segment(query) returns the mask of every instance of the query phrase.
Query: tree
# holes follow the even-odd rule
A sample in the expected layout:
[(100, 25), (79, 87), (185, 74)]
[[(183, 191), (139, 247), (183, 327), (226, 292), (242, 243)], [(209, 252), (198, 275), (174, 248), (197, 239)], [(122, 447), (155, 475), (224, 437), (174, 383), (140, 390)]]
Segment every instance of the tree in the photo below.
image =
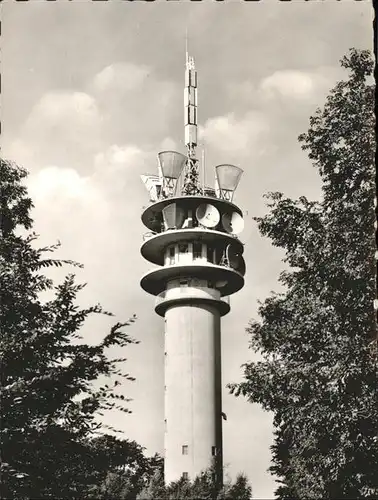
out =
[[(49, 253), (55, 251), (59, 245), (36, 249), (37, 234), (29, 233), (33, 223), (29, 213), (33, 206), (23, 182), (28, 173), (13, 163), (0, 159), (0, 212), (1, 228), (0, 251), (0, 320), (1, 334), (0, 343), (1, 365), (1, 492), (2, 498), (84, 498), (89, 484), (105, 479), (106, 471), (95, 464), (98, 457), (111, 467), (111, 460), (123, 453), (123, 464), (141, 462), (142, 449), (134, 442), (120, 442), (108, 436), (97, 442), (92, 440), (96, 433), (102, 432), (103, 426), (95, 419), (101, 411), (117, 408), (125, 413), (130, 411), (125, 405), (129, 400), (113, 390), (120, 380), (134, 381), (133, 377), (119, 369), (119, 363), (125, 363), (125, 358), (110, 359), (105, 352), (112, 346), (124, 347), (137, 342), (122, 330), (136, 320), (135, 316), (125, 323), (116, 323), (99, 345), (87, 345), (80, 336), (80, 328), (88, 317), (95, 314), (112, 316), (98, 305), (82, 309), (75, 304), (77, 295), (85, 285), (75, 283), (75, 276), (71, 273), (57, 286), (43, 274), (44, 269), (65, 264), (81, 268), (76, 262), (48, 258)], [(113, 377), (112, 384), (97, 388), (92, 384), (100, 376)], [(40, 294), (48, 290), (53, 298), (43, 301)]]
[(234, 483), (231, 482), (225, 486), (224, 498), (227, 499), (248, 500), (252, 499), (252, 489), (248, 482), (247, 476), (243, 474), (238, 474)]
[(139, 493), (137, 497), (138, 500), (147, 500), (160, 499), (165, 500), (167, 497), (166, 489), (164, 481), (164, 475), (162, 470), (156, 470), (149, 482)]
[(134, 500), (139, 492), (146, 486), (153, 476), (156, 470), (162, 470), (162, 458), (157, 454), (151, 457), (146, 457), (143, 452), (143, 448), (133, 442), (118, 439), (113, 436), (102, 436), (91, 441), (91, 452), (96, 458), (96, 462), (93, 467), (94, 475), (93, 486), (87, 490), (88, 498), (105, 499), (112, 498), (116, 498), (120, 500)]
[(375, 273), (374, 208), (374, 90), (369, 81), (373, 65), (369, 52), (352, 49), (341, 61), (342, 67), (349, 71), (349, 79), (338, 82), (330, 93), (322, 110), (318, 109), (310, 121), (309, 131), (299, 136), (299, 140), (318, 170), (322, 181), (322, 202), (314, 202), (302, 197), (297, 200), (286, 199), (282, 193), (269, 193), (268, 199), (269, 214), (256, 219), (261, 235), (271, 238), (273, 245), (283, 248), (288, 269), (280, 274), (279, 280), (286, 290), (281, 293), (274, 293), (259, 305), (259, 320), (251, 321), (248, 331), (252, 348), (263, 355), (263, 361), (244, 364), (244, 379), (241, 383), (228, 385), (232, 393), (244, 395), (250, 402), (259, 403), (274, 414), (275, 440), (272, 448), (273, 466), (269, 469), (278, 477), (281, 484), (276, 492), (279, 499), (335, 498), (376, 498), (378, 494), (378, 478), (376, 467), (378, 460), (378, 415), (376, 403), (377, 371), (377, 328), (373, 302), (376, 297)]
[(167, 485), (164, 484), (164, 478), (161, 470), (157, 470), (147, 486), (140, 493), (137, 498), (140, 500), (177, 500), (181, 499), (202, 500), (252, 500), (252, 489), (245, 475), (239, 474), (234, 483), (229, 480), (223, 485), (216, 480), (216, 467), (213, 466), (204, 471), (192, 480), (182, 478)]

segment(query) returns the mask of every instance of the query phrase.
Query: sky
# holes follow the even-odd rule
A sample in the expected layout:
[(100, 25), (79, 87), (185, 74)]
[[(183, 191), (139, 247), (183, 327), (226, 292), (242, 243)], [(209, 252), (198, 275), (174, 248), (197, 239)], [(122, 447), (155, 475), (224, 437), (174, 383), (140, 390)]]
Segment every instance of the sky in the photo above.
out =
[[(297, 141), (297, 136), (308, 129), (308, 120), (318, 106), (322, 106), (330, 89), (345, 75), (338, 62), (350, 47), (372, 49), (372, 9), (369, 1), (291, 1), (263, 0), (259, 2), (205, 0), (201, 2), (157, 0), (153, 2), (28, 1), (22, 2), (6, 1), (2, 3), (2, 155), (25, 167), (30, 173), (27, 183), (35, 205), (32, 216), (42, 245), (63, 242), (57, 256), (82, 262), (85, 268), (76, 272), (78, 281), (89, 283), (80, 296), (81, 305), (100, 303), (121, 322), (135, 313), (139, 319), (127, 332), (141, 342), (120, 352), (128, 358), (125, 367), (137, 380), (122, 387), (122, 393), (132, 398), (130, 415), (115, 411), (105, 416), (105, 422), (125, 431), (124, 437), (137, 440), (151, 454), (163, 451), (164, 419), (163, 410), (164, 368), (163, 320), (154, 313), (154, 298), (139, 287), (140, 277), (153, 266), (141, 258), (140, 249), (146, 231), (139, 218), (149, 199), (139, 174), (157, 173), (157, 152), (170, 148), (185, 153), (183, 96), (185, 57), (185, 33), (188, 29), (189, 52), (195, 58), (198, 75), (200, 142), (206, 153), (207, 181), (212, 182), (214, 165), (232, 162), (245, 170), (233, 201), (244, 210), (245, 228), (240, 238), (245, 245), (246, 275), (245, 287), (231, 298), (231, 312), (222, 319), (223, 409), (228, 418), (224, 423), (224, 461), (231, 478), (243, 470), (252, 483), (254, 498), (271, 499), (276, 485), (268, 471), (272, 438), (272, 416), (257, 405), (228, 394), (225, 384), (242, 380), (242, 364), (259, 357), (248, 348), (248, 336), (245, 330), (250, 319), (257, 318), (257, 304), (278, 288), (277, 277), (282, 268), (282, 253), (259, 234), (252, 217), (267, 213), (263, 193), (278, 190), (291, 197), (320, 198), (320, 178)], [(83, 329), (85, 341), (97, 343), (109, 329), (109, 318), (94, 318)]]

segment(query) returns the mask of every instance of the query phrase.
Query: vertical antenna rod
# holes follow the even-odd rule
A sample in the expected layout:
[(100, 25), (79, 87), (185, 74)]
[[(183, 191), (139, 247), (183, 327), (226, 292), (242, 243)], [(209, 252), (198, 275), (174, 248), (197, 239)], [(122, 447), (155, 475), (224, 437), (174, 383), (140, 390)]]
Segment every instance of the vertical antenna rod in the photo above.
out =
[(187, 67), (189, 59), (188, 52), (188, 30), (186, 27), (185, 48), (186, 46), (186, 67)]
[(186, 60), (185, 81), (184, 98), (185, 120), (185, 142), (187, 149), (188, 162), (187, 162), (185, 176), (182, 193), (186, 195), (194, 195), (203, 193), (200, 187), (199, 170), (198, 161), (196, 158), (197, 134), (197, 72), (195, 68), (194, 58), (188, 55), (188, 38), (186, 32)]
[(204, 194), (205, 192), (205, 184), (206, 180), (205, 173), (205, 150), (203, 147), (202, 154), (202, 188)]

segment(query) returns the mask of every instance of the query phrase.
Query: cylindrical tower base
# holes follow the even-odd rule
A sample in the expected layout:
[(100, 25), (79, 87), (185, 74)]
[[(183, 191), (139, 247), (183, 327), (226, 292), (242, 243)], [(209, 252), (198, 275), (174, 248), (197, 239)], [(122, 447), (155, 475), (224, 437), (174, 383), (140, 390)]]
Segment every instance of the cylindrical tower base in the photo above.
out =
[(220, 312), (216, 306), (206, 303), (182, 304), (171, 306), (165, 314), (165, 483), (177, 480), (183, 476), (193, 478), (216, 462), (218, 480), (222, 480), (222, 439), (221, 374), (220, 323)]

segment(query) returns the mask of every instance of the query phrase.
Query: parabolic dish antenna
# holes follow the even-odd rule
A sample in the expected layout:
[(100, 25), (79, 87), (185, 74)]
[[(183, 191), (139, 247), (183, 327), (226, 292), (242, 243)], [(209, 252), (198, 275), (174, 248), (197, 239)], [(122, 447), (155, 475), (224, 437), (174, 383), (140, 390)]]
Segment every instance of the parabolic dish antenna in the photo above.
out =
[(234, 269), (238, 272), (243, 276), (245, 275), (246, 269), (245, 261), (243, 257), (241, 256), (239, 256), (239, 261), (238, 266)]
[(166, 229), (176, 229), (181, 228), (184, 222), (186, 214), (185, 210), (179, 206), (175, 203), (171, 203), (165, 207), (162, 211), (164, 223)]
[(223, 214), (222, 219), (222, 224), (225, 231), (231, 234), (237, 234), (241, 233), (244, 228), (244, 221), (242, 217), (239, 213), (235, 212), (230, 213), (232, 214)]
[(226, 250), (226, 257), (229, 263), (230, 267), (232, 267), (234, 269), (238, 266), (239, 260), (240, 255), (239, 254), (231, 244), (228, 244)]
[(199, 223), (206, 227), (213, 228), (219, 223), (220, 219), (220, 215), (218, 209), (213, 205), (204, 203), (198, 206), (196, 210), (196, 217)]
[(242, 256), (239, 252), (235, 250), (234, 246), (231, 244), (229, 244), (226, 249), (226, 256), (228, 261), (231, 268), (238, 272), (243, 276), (244, 276), (246, 269), (244, 258)]

